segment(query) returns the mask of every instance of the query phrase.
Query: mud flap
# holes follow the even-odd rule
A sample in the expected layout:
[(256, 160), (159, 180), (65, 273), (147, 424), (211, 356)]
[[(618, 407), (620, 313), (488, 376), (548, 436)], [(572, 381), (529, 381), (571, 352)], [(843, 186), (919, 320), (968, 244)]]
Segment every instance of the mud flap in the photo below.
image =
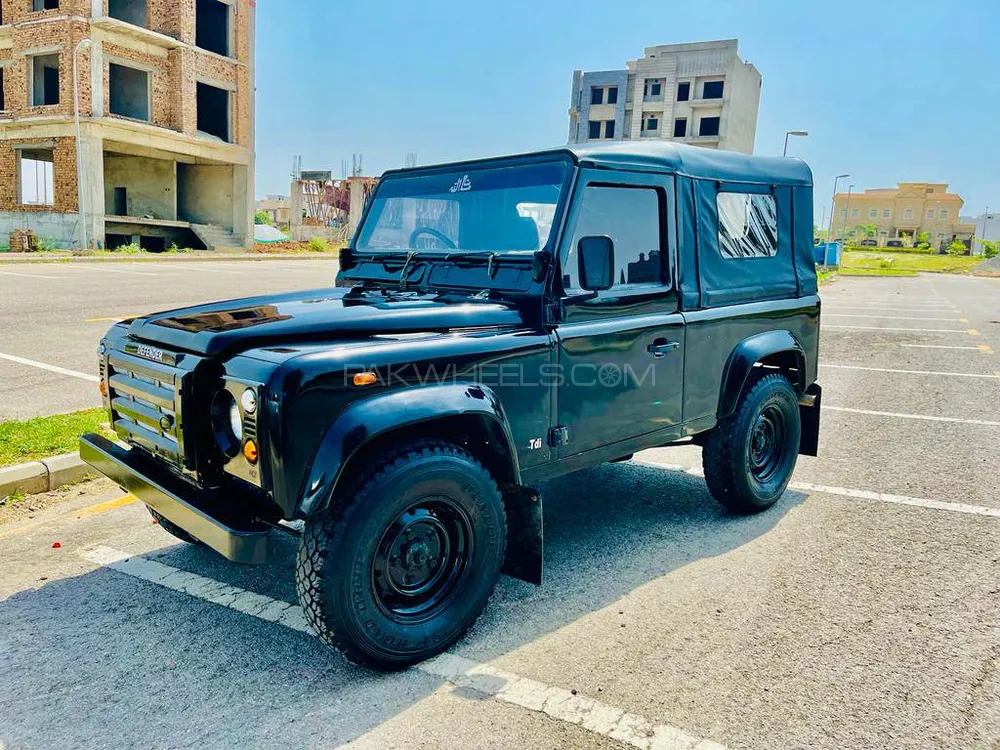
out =
[(537, 585), (541, 585), (543, 565), (543, 525), (542, 500), (540, 494), (532, 488), (518, 486), (503, 494), (508, 524), (508, 536), (506, 557), (501, 572), (512, 577)]
[(822, 388), (816, 383), (807, 388), (800, 401), (801, 435), (799, 453), (803, 455), (818, 456), (818, 448), (822, 394)]

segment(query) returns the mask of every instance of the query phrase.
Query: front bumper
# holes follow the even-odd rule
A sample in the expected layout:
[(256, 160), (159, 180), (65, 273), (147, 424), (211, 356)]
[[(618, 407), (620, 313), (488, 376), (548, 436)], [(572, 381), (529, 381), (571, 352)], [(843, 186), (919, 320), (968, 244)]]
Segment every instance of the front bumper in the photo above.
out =
[(217, 498), (211, 493), (196, 487), (134, 451), (119, 446), (98, 435), (88, 433), (80, 439), (80, 456), (84, 461), (115, 482), (172, 523), (189, 533), (231, 561), (246, 564), (260, 564), (266, 560), (268, 526), (246, 519), (223, 518)]

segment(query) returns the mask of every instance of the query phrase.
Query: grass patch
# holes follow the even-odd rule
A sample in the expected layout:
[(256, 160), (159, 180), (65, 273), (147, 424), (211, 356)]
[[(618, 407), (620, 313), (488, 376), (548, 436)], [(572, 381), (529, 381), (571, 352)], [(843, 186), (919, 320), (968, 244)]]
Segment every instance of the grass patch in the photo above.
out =
[(25, 421), (14, 421), (0, 422), (0, 466), (14, 465), (70, 452), (77, 450), (80, 436), (88, 432), (96, 432), (112, 440), (115, 436), (110, 430), (107, 413), (101, 408), (79, 412), (38, 418)]
[(897, 277), (904, 276), (915, 276), (918, 271), (893, 269), (873, 268), (850, 268), (842, 267), (839, 275), (846, 276), (893, 276)]
[(880, 252), (867, 252), (849, 251), (844, 253), (842, 267), (845, 271), (860, 270), (884, 271), (881, 275), (911, 275), (917, 272), (954, 273), (968, 273), (982, 259), (977, 257), (914, 253), (898, 253), (890, 255)]

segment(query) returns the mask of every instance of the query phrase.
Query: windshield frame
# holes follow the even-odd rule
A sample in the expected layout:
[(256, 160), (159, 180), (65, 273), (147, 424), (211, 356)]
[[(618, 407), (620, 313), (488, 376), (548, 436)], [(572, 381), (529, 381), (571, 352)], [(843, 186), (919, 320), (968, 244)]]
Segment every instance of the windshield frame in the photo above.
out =
[(492, 251), (468, 250), (460, 247), (455, 249), (370, 248), (358, 249), (357, 244), (364, 231), (383, 186), (393, 181), (398, 180), (457, 173), (471, 173), (479, 171), (554, 164), (563, 166), (565, 171), (553, 217), (551, 230), (543, 246), (538, 249), (529, 251), (501, 250), (493, 252), (498, 258), (531, 258), (540, 253), (554, 257), (564, 228), (566, 213), (575, 179), (575, 161), (569, 153), (558, 152), (514, 157), (503, 157), (452, 163), (416, 168), (389, 171), (384, 174), (365, 206), (361, 220), (350, 241), (349, 252), (355, 257), (394, 257), (411, 254), (420, 259), (445, 259), (450, 255), (469, 257), (482, 254), (484, 264)]

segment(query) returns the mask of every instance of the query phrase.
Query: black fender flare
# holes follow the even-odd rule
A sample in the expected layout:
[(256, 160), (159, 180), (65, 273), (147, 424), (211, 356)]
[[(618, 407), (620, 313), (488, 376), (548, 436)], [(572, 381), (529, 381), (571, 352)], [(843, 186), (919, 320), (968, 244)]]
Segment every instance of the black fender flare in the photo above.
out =
[(792, 384), (801, 395), (805, 388), (805, 356), (803, 348), (791, 332), (784, 330), (772, 330), (743, 339), (734, 349), (728, 359), (723, 375), (717, 418), (720, 421), (732, 415), (735, 411), (741, 395), (756, 363), (768, 357), (784, 354), (794, 357), (798, 373), (798, 380)]
[(490, 421), (495, 434), (502, 436), (510, 460), (509, 475), (514, 485), (520, 485), (520, 472), (515, 445), (508, 420), (496, 394), (486, 386), (472, 383), (450, 383), (406, 388), (377, 395), (353, 403), (336, 418), (324, 435), (311, 461), (300, 490), (297, 517), (306, 518), (326, 510), (350, 460), (371, 440), (401, 428), (450, 417), (475, 415)]

